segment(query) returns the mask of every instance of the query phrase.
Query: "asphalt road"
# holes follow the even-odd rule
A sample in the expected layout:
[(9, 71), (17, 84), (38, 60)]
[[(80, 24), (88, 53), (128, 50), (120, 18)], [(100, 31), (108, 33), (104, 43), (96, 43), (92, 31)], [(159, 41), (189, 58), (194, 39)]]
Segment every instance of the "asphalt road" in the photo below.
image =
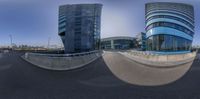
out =
[[(99, 58), (99, 59), (84, 67), (79, 69), (67, 71), (54, 71), (42, 69), (31, 64), (27, 62), (19, 57), (24, 53), (20, 53), (12, 52), (14, 53), (0, 54), (0, 99), (200, 99), (200, 60), (195, 60), (195, 61), (189, 71), (180, 79), (172, 83), (166, 85), (153, 87), (147, 87), (134, 85), (126, 83), (120, 80), (115, 76), (112, 73), (106, 64), (103, 58)], [(118, 58), (124, 58), (123, 56)]]

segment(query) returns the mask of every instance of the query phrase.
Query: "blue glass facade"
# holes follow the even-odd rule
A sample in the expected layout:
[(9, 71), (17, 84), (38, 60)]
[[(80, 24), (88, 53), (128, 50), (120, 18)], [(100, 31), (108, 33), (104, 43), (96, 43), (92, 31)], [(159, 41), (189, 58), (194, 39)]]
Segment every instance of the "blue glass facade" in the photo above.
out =
[(194, 10), (193, 6), (187, 4), (179, 3), (158, 2), (157, 2), (153, 3), (148, 3), (145, 5), (146, 29), (146, 30), (147, 48), (145, 48), (149, 51), (168, 52), (179, 52), (181, 51), (186, 52), (191, 50), (191, 48), (194, 32)]
[(59, 18), (58, 16), (59, 21), (58, 26), (58, 33), (61, 38), (65, 48), (65, 53), (74, 53), (90, 51), (95, 50), (99, 50), (100, 46), (100, 29), (101, 13), (102, 5), (100, 4), (74, 4), (70, 5), (63, 5), (59, 7)]
[(146, 33), (142, 32), (138, 33), (136, 36), (137, 46), (137, 50), (140, 50), (145, 51), (146, 49)]

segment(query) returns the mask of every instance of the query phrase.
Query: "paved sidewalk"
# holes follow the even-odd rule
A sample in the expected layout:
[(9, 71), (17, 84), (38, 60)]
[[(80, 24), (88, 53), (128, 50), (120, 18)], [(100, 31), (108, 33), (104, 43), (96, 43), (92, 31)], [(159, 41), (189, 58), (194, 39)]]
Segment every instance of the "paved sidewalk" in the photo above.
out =
[[(121, 54), (128, 58), (129, 58), (136, 62), (143, 64), (147, 66), (161, 68), (165, 68), (174, 67), (186, 64), (187, 63), (189, 63), (193, 61), (195, 57), (196, 56), (192, 57), (186, 57), (185, 59), (181, 60), (167, 61), (162, 61), (156, 60), (158, 61), (153, 60), (149, 60), (143, 57), (144, 58), (140, 58), (136, 56), (130, 54), (126, 52), (118, 52)], [(166, 57), (165, 55), (164, 57)], [(175, 56), (174, 58), (176, 58)]]
[(111, 53), (110, 51), (109, 53), (105, 53), (104, 57), (105, 62), (114, 75), (120, 79), (126, 82), (137, 85), (148, 86), (153, 86), (162, 85), (174, 82), (180, 78), (188, 71), (192, 64), (192, 62), (187, 63), (183, 65), (170, 68), (156, 68), (147, 66), (143, 64), (138, 63), (116, 52)]

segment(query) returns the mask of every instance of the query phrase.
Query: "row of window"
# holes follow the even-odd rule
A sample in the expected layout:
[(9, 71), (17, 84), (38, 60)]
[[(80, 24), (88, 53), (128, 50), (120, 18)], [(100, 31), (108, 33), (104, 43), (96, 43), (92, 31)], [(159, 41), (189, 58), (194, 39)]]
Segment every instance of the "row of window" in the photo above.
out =
[(147, 14), (146, 17), (152, 14), (161, 13), (167, 13), (177, 15), (182, 17), (188, 20), (193, 23), (194, 23), (194, 18), (189, 18), (188, 16), (177, 13), (173, 12), (165, 11), (155, 11), (157, 12), (152, 12)]
[(168, 8), (170, 7), (165, 8), (161, 8), (157, 7), (155, 10), (155, 8), (147, 11), (148, 14), (149, 12), (157, 10), (158, 11), (169, 11), (182, 14), (186, 15), (191, 18), (194, 18), (193, 14), (194, 12), (193, 8), (188, 8), (190, 9), (186, 8), (182, 8), (181, 6), (181, 9), (177, 9), (177, 7), (173, 9), (174, 8)]
[(59, 31), (59, 33), (64, 32), (67, 30), (64, 28), (60, 28)]
[(194, 26), (188, 22), (183, 19), (176, 17), (168, 15), (155, 15), (157, 16), (153, 16), (147, 19), (146, 22), (147, 22), (154, 19), (160, 18), (164, 18), (173, 19), (181, 22), (185, 24), (191, 28), (194, 29)]
[(59, 24), (60, 24), (66, 21), (66, 19), (64, 17), (63, 19), (59, 19)]
[(185, 33), (193, 37), (193, 35), (194, 33), (188, 29), (180, 25), (174, 23), (168, 22), (157, 22), (153, 23), (146, 27), (146, 31), (147, 31), (153, 28), (158, 27), (167, 27), (171, 28), (176, 29)]
[(59, 24), (60, 24), (66, 21), (66, 16), (64, 15), (60, 16), (59, 17)]
[[(113, 45), (115, 49), (129, 49), (134, 47), (134, 44), (132, 40), (128, 40), (118, 39), (120, 40), (115, 40), (113, 41)], [(101, 48), (104, 49), (110, 49), (111, 47), (111, 41), (102, 41), (101, 44)]]
[(62, 22), (64, 23), (59, 24), (59, 28), (65, 27), (66, 26), (66, 22)]
[(74, 40), (75, 44), (74, 46), (76, 51), (80, 51), (81, 49), (81, 24), (82, 18), (81, 18), (80, 14), (81, 16), (81, 10), (80, 12), (81, 8), (79, 5), (76, 9), (77, 10), (75, 14), (75, 16), (80, 16), (80, 17), (75, 17), (74, 16), (75, 22), (75, 28), (74, 29), (75, 33), (74, 31), (75, 36)]
[(191, 45), (192, 41), (179, 37), (170, 35), (156, 35), (149, 37), (147, 40), (147, 50), (152, 51), (187, 51), (191, 50)]
[(60, 26), (59, 24), (58, 30), (59, 28), (59, 33), (62, 32), (63, 32), (67, 29), (64, 28), (66, 28), (64, 24), (64, 26)]
[(148, 10), (148, 12), (156, 9), (157, 11), (157, 9), (162, 10), (167, 10), (165, 9), (170, 10), (171, 10), (183, 13), (189, 15), (193, 12), (193, 7), (188, 5), (182, 4), (173, 4), (169, 3), (165, 4), (167, 3), (163, 4), (157, 3), (158, 4), (154, 4), (148, 5), (147, 12)]
[(79, 10), (75, 12), (75, 16), (81, 16), (82, 14), (81, 8), (80, 10)]

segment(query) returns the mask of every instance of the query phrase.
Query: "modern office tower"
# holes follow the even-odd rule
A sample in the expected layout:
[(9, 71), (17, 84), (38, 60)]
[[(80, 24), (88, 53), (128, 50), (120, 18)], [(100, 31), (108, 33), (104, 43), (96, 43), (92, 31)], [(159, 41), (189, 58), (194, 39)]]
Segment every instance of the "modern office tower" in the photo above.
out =
[(113, 37), (105, 38), (101, 39), (101, 48), (104, 49), (116, 49), (120, 50), (127, 49), (131, 49), (137, 47), (135, 46), (136, 44), (136, 38), (132, 37), (118, 36), (117, 37)]
[(160, 52), (175, 52), (175, 53), (179, 52), (183, 53), (188, 52), (190, 52), (191, 47), (193, 39), (194, 31), (194, 9), (192, 5), (180, 3), (159, 2), (158, 2), (154, 2), (156, 3), (148, 3), (145, 5), (146, 23), (146, 30), (147, 46), (147, 50), (151, 51)]
[(75, 53), (91, 51), (95, 50), (99, 50), (100, 46), (100, 30), (101, 14), (102, 4), (73, 4), (69, 5), (63, 5), (59, 7), (59, 29), (58, 27), (59, 32), (58, 33), (61, 38), (65, 48), (65, 53)]

